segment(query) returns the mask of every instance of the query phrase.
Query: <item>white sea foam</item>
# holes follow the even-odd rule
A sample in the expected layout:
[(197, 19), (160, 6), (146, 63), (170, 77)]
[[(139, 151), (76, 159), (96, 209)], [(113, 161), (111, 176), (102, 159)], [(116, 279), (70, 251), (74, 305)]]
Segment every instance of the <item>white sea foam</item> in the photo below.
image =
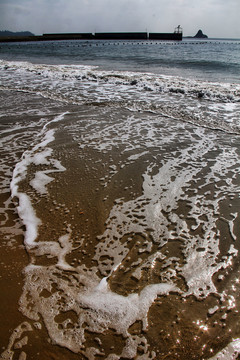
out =
[[(132, 294), (125, 297), (112, 292), (109, 288), (104, 287), (104, 289), (98, 287), (89, 292), (87, 292), (83, 295), (79, 295), (79, 299), (81, 306), (86, 307), (97, 313), (97, 320), (98, 326), (106, 327), (117, 330), (116, 332), (125, 336), (129, 336), (128, 328), (138, 320), (143, 321), (143, 329), (146, 330), (148, 326), (147, 316), (149, 308), (158, 295), (165, 295), (172, 291), (177, 291), (178, 289), (171, 284), (159, 284), (146, 286), (139, 295), (137, 294)], [(94, 327), (93, 325), (92, 331), (94, 331)]]
[[(26, 335), (25, 337), (21, 339), (21, 338), (25, 332), (29, 332), (33, 330), (31, 325), (27, 322), (24, 322), (15, 328), (11, 336), (10, 337), (9, 343), (6, 350), (1, 354), (0, 355), (2, 360), (12, 360), (14, 356), (14, 350), (19, 349), (20, 349), (25, 345), (28, 343), (28, 338)], [(25, 352), (21, 352), (20, 355), (19, 360), (26, 359), (25, 355), (24, 357)]]
[[(148, 330), (148, 312), (154, 301), (159, 296), (165, 296), (171, 292), (179, 291), (175, 285), (166, 283), (151, 285), (146, 286), (139, 294), (133, 293), (127, 296), (122, 296), (111, 291), (105, 278), (101, 282), (96, 275), (94, 270), (87, 270), (83, 265), (76, 268), (66, 265), (66, 255), (72, 252), (70, 232), (58, 239), (61, 244), (61, 249), (56, 242), (45, 242), (42, 246), (37, 249), (37, 255), (48, 254), (59, 258), (57, 266), (45, 267), (31, 265), (26, 268), (26, 280), (23, 294), (20, 301), (21, 309), (25, 315), (34, 320), (38, 321), (40, 313), (43, 318), (53, 341), (60, 345), (68, 348), (74, 352), (81, 352), (89, 359), (91, 359), (91, 350), (84, 347), (86, 340), (86, 332), (101, 333), (108, 329), (112, 329), (125, 338), (126, 342), (121, 354), (114, 358), (119, 359), (126, 356), (130, 358), (137, 355), (138, 348), (143, 341), (148, 345), (144, 336), (139, 337), (130, 335), (128, 331), (130, 326), (137, 321), (142, 321), (144, 330)], [(74, 312), (78, 318), (75, 323), (69, 318), (60, 323), (55, 320), (61, 312), (68, 314), (68, 312)], [(68, 270), (74, 274), (67, 283), (62, 276), (62, 270)], [(57, 282), (58, 286), (62, 294), (60, 297), (58, 292), (51, 293), (53, 282)], [(30, 295), (33, 306), (29, 308), (27, 304)], [(41, 294), (44, 290), (49, 292), (50, 296), (45, 297)], [(148, 351), (148, 346), (145, 346), (144, 353), (147, 357)], [(59, 324), (63, 327), (64, 331), (59, 331)]]
[(46, 194), (47, 192), (47, 190), (46, 185), (47, 185), (55, 179), (51, 177), (50, 177), (43, 171), (38, 171), (37, 173), (36, 171), (35, 177), (34, 179), (30, 181), (30, 185), (38, 192), (41, 194)]
[[(35, 178), (29, 182), (40, 194), (46, 193), (46, 185), (53, 179), (46, 175), (48, 173), (52, 173), (58, 171), (63, 171), (66, 169), (56, 160), (49, 158), (53, 150), (45, 147), (55, 139), (53, 129), (47, 131), (45, 126), (39, 136), (40, 142), (35, 145), (29, 150), (25, 151), (21, 160), (17, 163), (13, 172), (12, 180), (10, 185), (12, 197), (17, 197), (19, 204), (17, 208), (19, 215), (23, 222), (26, 228), (24, 242), (27, 248), (35, 246), (38, 233), (38, 228), (41, 223), (41, 221), (36, 215), (35, 211), (32, 206), (31, 200), (29, 196), (19, 190), (19, 185), (26, 177), (28, 168), (30, 164), (41, 165), (52, 165), (56, 168), (54, 169), (38, 172), (40, 171), (36, 171)], [(61, 121), (64, 117), (65, 113), (58, 116), (51, 121)]]
[[(99, 241), (94, 258), (99, 265), (89, 270), (82, 264), (76, 267), (68, 263), (67, 257), (74, 249), (70, 230), (59, 238), (48, 242), (43, 242), (33, 251), (36, 256), (47, 255), (48, 258), (56, 258), (56, 265), (51, 267), (31, 266), (26, 271), (27, 277), (24, 291), (21, 301), (21, 309), (25, 315), (37, 321), (40, 313), (53, 341), (85, 356), (90, 359), (100, 351), (97, 347), (85, 348), (86, 340), (86, 332), (99, 333), (112, 329), (125, 337), (125, 343), (121, 355), (110, 354), (107, 359), (125, 357), (130, 358), (136, 356), (141, 342), (145, 341), (144, 356), (151, 358), (145, 337), (134, 336), (129, 334), (129, 327), (137, 321), (141, 321), (143, 329), (148, 330), (148, 313), (156, 298), (173, 292), (184, 297), (192, 295), (202, 300), (211, 293), (221, 296), (212, 277), (219, 271), (231, 266), (237, 254), (237, 250), (232, 243), (222, 257), (220, 250), (220, 240), (217, 222), (220, 217), (220, 205), (227, 195), (235, 194), (240, 190), (236, 182), (238, 157), (236, 148), (216, 149), (217, 136), (213, 133), (209, 134), (203, 129), (192, 129), (188, 136), (188, 146), (180, 147), (172, 154), (166, 153), (159, 163), (152, 161), (143, 175), (142, 194), (132, 200), (118, 199), (112, 208), (106, 223), (106, 230), (98, 237)], [(106, 152), (111, 151), (121, 138), (127, 161), (122, 164), (126, 166), (141, 159), (143, 155), (147, 156), (149, 152), (139, 150), (139, 156), (130, 155), (134, 147), (134, 140), (139, 145), (140, 134), (148, 122), (140, 124), (136, 118), (129, 117), (119, 133), (117, 127), (107, 124), (103, 130), (92, 133), (85, 125), (85, 137), (74, 124), (75, 139), (82, 145), (81, 149), (88, 145), (97, 150), (102, 143)], [(130, 273), (136, 281), (141, 282), (144, 271), (154, 271), (160, 262), (161, 265), (158, 275), (159, 283), (145, 286), (139, 293), (133, 292), (126, 296), (120, 295), (110, 289), (108, 284), (118, 272), (129, 254), (136, 234), (140, 234), (144, 241), (137, 249), (139, 258), (132, 266), (126, 267), (124, 273)], [(171, 133), (159, 140), (153, 126), (142, 141), (150, 147), (150, 143), (161, 152), (167, 143), (176, 145), (176, 136)], [(171, 241), (181, 241), (181, 252), (169, 257), (163, 254), (163, 250), (168, 248)], [(221, 297), (226, 309), (234, 309), (234, 299), (227, 295)], [(69, 317), (59, 323), (56, 320), (59, 314), (71, 312), (75, 313), (75, 322)], [(229, 221), (228, 230), (233, 240), (235, 212)], [(189, 209), (182, 217), (178, 206), (182, 200)], [(208, 196), (210, 186), (216, 183), (214, 196)], [(116, 173), (120, 167), (116, 166), (107, 168)], [(214, 316), (217, 307), (209, 309), (209, 314)], [(39, 296), (45, 290), (49, 292), (49, 297)], [(66, 282), (64, 271), (72, 274)], [(54, 292), (52, 284), (58, 283), (58, 291)], [(182, 277), (186, 286), (176, 286), (177, 282), (181, 283)], [(28, 310), (29, 296), (34, 305)], [(209, 157), (214, 153), (214, 161), (208, 162)], [(103, 276), (102, 280), (97, 274), (98, 269)], [(202, 169), (208, 169), (207, 173), (202, 175)], [(193, 233), (201, 227), (203, 232)], [(37, 151), (43, 151), (40, 146)]]
[[(219, 235), (216, 229), (216, 216), (219, 216), (219, 207), (225, 192), (229, 193), (238, 191), (238, 187), (230, 181), (216, 191), (216, 200), (207, 201), (204, 195), (188, 196), (188, 203), (191, 207), (189, 217), (196, 223), (189, 228), (188, 221), (180, 217), (176, 211), (180, 200), (184, 201), (185, 195), (185, 189), (189, 187), (192, 182), (197, 180), (199, 176), (199, 168), (208, 165), (203, 160), (207, 154), (215, 148), (214, 139), (206, 139), (203, 133), (197, 129), (199, 139), (195, 147), (193, 138), (191, 147), (183, 151), (176, 158), (172, 158), (164, 163), (155, 175), (151, 175), (154, 170), (154, 165), (149, 166), (147, 171), (143, 176), (143, 195), (134, 200), (126, 202), (119, 200), (110, 212), (106, 230), (103, 235), (99, 237), (99, 244), (96, 249), (95, 257), (104, 276), (126, 257), (128, 253), (128, 240), (123, 244), (121, 240), (124, 235), (140, 233), (147, 240), (149, 231), (155, 243), (162, 247), (170, 241), (175, 239), (177, 233), (181, 240), (186, 263), (176, 268), (183, 276), (188, 287), (187, 295), (193, 294), (197, 297), (205, 297), (212, 292), (216, 294), (217, 290), (212, 280), (213, 275), (221, 269), (231, 265), (232, 259), (238, 252), (231, 252), (232, 244), (229, 250), (229, 256), (221, 261), (217, 260), (220, 254), (219, 243)], [(202, 187), (209, 186), (211, 179), (220, 180), (229, 170), (226, 163), (231, 167), (237, 160), (237, 154), (233, 148), (228, 152), (224, 152), (215, 159), (215, 163), (210, 168)], [(191, 235), (192, 231), (203, 226), (205, 236)], [(141, 278), (141, 265), (134, 272), (136, 278)], [(101, 264), (100, 260), (103, 256), (113, 260)], [(233, 224), (230, 220), (229, 227), (230, 233), (233, 238)], [(174, 225), (173, 230), (169, 230), (169, 221)], [(203, 222), (201, 218), (204, 213), (206, 218)], [(180, 169), (181, 164), (190, 164), (184, 166)], [(133, 241), (131, 236), (129, 242)]]
[[(237, 254), (236, 221), (239, 213), (235, 210), (223, 218), (221, 207), (225, 200), (239, 193), (238, 178), (239, 154), (233, 145), (222, 148), (216, 133), (192, 126), (186, 129), (181, 122), (173, 122), (177, 119), (205, 125), (209, 114), (216, 113), (216, 108), (208, 109), (208, 100), (225, 102), (232, 93), (235, 102), (239, 96), (225, 85), (219, 90), (216, 84), (188, 81), (166, 77), (154, 77), (150, 74), (100, 72), (94, 68), (20, 64), (10, 64), (9, 73), (5, 69), (5, 80), (10, 74), (19, 75), (18, 85), (11, 79), (13, 87), (25, 91), (38, 92), (47, 97), (53, 97), (72, 102), (95, 105), (110, 99), (113, 113), (115, 104), (121, 100), (135, 114), (120, 122), (109, 121), (107, 110), (109, 106), (104, 107), (103, 112), (85, 113), (78, 124), (72, 123), (71, 128), (74, 140), (78, 142), (81, 150), (89, 147), (108, 155), (120, 145), (123, 152), (118, 155), (119, 163), (106, 167), (109, 171), (102, 179), (106, 188), (114, 175), (136, 162), (146, 167), (143, 173), (142, 194), (116, 200), (110, 211), (105, 230), (99, 237), (93, 260), (98, 266), (86, 267), (81, 257), (80, 266), (69, 264), (68, 259), (77, 248), (72, 238), (71, 225), (58, 239), (53, 236), (47, 241), (36, 241), (41, 220), (36, 216), (29, 196), (21, 191), (20, 183), (26, 180), (30, 165), (36, 170), (29, 183), (40, 195), (47, 195), (47, 186), (54, 178), (48, 175), (65, 169), (59, 161), (52, 158), (53, 154), (50, 144), (55, 138), (55, 124), (64, 119), (65, 112), (43, 126), (36, 140), (23, 155), (15, 168), (11, 185), (12, 196), (19, 199), (18, 212), (26, 228), (25, 243), (33, 258), (45, 256), (56, 264), (47, 266), (31, 264), (25, 271), (26, 280), (19, 306), (24, 315), (35, 321), (43, 320), (53, 342), (91, 359), (97, 354), (105, 355), (104, 351), (96, 347), (87, 348), (87, 333), (95, 334), (113, 330), (122, 337), (124, 343), (122, 353), (107, 355), (108, 360), (127, 358), (151, 359), (156, 356), (148, 350), (149, 344), (144, 336), (131, 335), (129, 329), (136, 321), (141, 321), (143, 330), (149, 330), (148, 313), (157, 298), (173, 293), (181, 298), (191, 296), (202, 299), (213, 293), (222, 300), (221, 311), (233, 311), (236, 305), (235, 297), (228, 292), (220, 293), (213, 277), (219, 271), (231, 267)], [(130, 294), (123, 296), (111, 290), (109, 284), (122, 269), (141, 285), (139, 292), (132, 289)], [(221, 251), (219, 221), (225, 222), (231, 244)], [(214, 122), (220, 116), (217, 112), (209, 121), (209, 127), (233, 131), (232, 127)], [(238, 341), (230, 344), (222, 353), (233, 359), (238, 349)], [(155, 274), (155, 282), (142, 286), (144, 273)], [(224, 112), (239, 111), (237, 102), (233, 106), (219, 107)], [(137, 253), (137, 260), (125, 266), (126, 260), (131, 260), (131, 251)], [(136, 116), (147, 111), (157, 115), (153, 118)], [(217, 304), (208, 310), (208, 315), (215, 316), (218, 309)], [(199, 100), (198, 95), (204, 88), (205, 84), (209, 91)], [(190, 112), (197, 107), (199, 111), (196, 122)], [(165, 100), (170, 96), (167, 102), (155, 104), (155, 100), (161, 96)], [(173, 254), (167, 256), (172, 244), (176, 245)], [(24, 84), (19, 80), (24, 73), (26, 77)], [(205, 120), (201, 118), (205, 108), (207, 115)], [(99, 113), (104, 118), (100, 127)], [(39, 71), (39, 80), (34, 79)], [(95, 83), (99, 87), (96, 95)], [(135, 237), (141, 238), (137, 244)], [(35, 80), (27, 82), (27, 78)], [(50, 123), (54, 128), (49, 129)]]
[(147, 73), (124, 72), (118, 71), (101, 71), (95, 67), (78, 65), (64, 66), (33, 64), (25, 62), (8, 62), (0, 60), (0, 69), (3, 78), (2, 89), (8, 88), (37, 93), (45, 97), (71, 103), (84, 104), (117, 103), (121, 101), (125, 101), (125, 106), (133, 111), (151, 111), (183, 121), (187, 121), (204, 126), (231, 132), (239, 132), (239, 115), (240, 111), (239, 104), (240, 85), (234, 84), (213, 83)]

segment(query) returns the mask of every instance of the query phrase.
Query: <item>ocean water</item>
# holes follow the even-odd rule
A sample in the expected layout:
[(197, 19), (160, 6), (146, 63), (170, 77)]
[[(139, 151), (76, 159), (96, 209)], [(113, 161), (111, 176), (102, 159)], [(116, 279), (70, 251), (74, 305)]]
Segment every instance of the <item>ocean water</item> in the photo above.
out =
[(240, 260), (240, 215), (240, 40), (213, 39), (203, 40), (185, 39), (181, 42), (141, 41), (67, 41), (0, 44), (0, 145), (1, 151), (0, 166), (1, 186), (0, 201), (0, 267), (1, 299), (0, 322), (0, 359), (9, 360), (81, 359), (98, 360), (136, 359), (141, 360), (158, 359), (210, 359), (215, 360), (238, 359), (240, 355)]

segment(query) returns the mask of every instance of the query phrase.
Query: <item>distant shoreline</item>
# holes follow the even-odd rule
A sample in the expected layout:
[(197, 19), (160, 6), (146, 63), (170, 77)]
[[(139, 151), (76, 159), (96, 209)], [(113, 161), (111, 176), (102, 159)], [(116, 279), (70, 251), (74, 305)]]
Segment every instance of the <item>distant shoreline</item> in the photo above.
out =
[(94, 34), (90, 33), (60, 33), (52, 34), (34, 35), (34, 34), (27, 36), (15, 35), (5, 36), (1, 36), (4, 31), (0, 31), (0, 43), (15, 42), (33, 42), (65, 40), (126, 40), (165, 40), (180, 41), (184, 40), (203, 41), (223, 40), (224, 41), (240, 41), (240, 38), (227, 38), (219, 37), (198, 38), (194, 36), (180, 36), (183, 34), (170, 33), (149, 33), (145, 32), (129, 33), (98, 33)]

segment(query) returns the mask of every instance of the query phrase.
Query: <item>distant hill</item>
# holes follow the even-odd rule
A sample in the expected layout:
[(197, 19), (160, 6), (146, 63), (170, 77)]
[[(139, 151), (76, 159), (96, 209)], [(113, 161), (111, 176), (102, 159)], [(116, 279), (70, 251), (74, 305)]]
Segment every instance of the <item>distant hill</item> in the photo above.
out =
[(28, 31), (14, 32), (9, 31), (5, 30), (4, 31), (0, 31), (0, 37), (14, 37), (21, 36), (19, 37), (30, 36), (34, 36), (34, 34)]

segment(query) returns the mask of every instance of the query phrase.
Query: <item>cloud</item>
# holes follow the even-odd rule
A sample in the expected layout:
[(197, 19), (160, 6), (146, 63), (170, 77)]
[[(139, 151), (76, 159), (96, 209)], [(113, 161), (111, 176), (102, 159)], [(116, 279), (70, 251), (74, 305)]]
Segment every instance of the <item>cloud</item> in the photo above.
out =
[(230, 36), (240, 37), (240, 30), (238, 17), (240, 12), (240, 0), (234, 0), (146, 0), (37, 0), (0, 0), (0, 22), (2, 30), (7, 29), (14, 31), (19, 30), (28, 30), (38, 34), (49, 32), (78, 32), (123, 31), (154, 31), (166, 32), (173, 31), (174, 27), (181, 23), (183, 27), (185, 35), (194, 35), (200, 28), (210, 36), (215, 37), (232, 37)]

